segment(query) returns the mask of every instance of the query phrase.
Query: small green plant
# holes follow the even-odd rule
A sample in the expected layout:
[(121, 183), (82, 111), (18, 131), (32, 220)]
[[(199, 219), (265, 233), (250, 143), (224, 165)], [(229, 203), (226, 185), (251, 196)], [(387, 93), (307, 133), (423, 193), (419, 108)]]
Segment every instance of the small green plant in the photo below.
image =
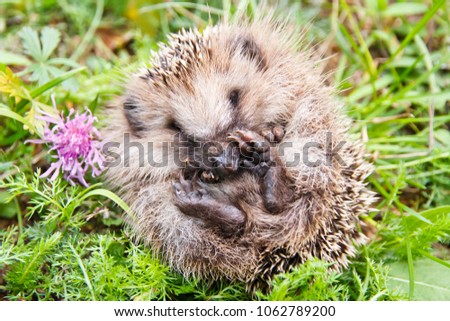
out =
[[(60, 76), (65, 73), (63, 67), (68, 67), (77, 68), (81, 65), (70, 59), (56, 57), (50, 58), (61, 41), (61, 34), (57, 29), (49, 27), (44, 27), (41, 32), (39, 38), (37, 31), (29, 27), (24, 27), (19, 33), (25, 53), (31, 57), (34, 61), (20, 74), (23, 75), (31, 74), (29, 78), (30, 81), (37, 81), (40, 86), (48, 82), (52, 79)], [(76, 82), (68, 80), (62, 83), (65, 88), (75, 90), (76, 88)]]

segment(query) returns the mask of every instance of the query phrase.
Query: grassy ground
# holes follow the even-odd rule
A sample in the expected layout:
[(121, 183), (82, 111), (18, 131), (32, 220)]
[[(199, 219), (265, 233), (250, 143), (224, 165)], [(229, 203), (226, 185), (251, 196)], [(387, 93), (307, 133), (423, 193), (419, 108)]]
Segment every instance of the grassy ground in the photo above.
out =
[[(122, 202), (101, 186), (101, 179), (92, 179), (90, 188), (71, 186), (61, 179), (51, 183), (39, 178), (39, 168), (45, 170), (51, 160), (46, 146), (26, 143), (26, 139), (36, 139), (42, 131), (42, 121), (34, 117), (46, 110), (52, 111), (50, 95), (54, 95), (61, 111), (88, 106), (97, 116), (110, 99), (121, 92), (120, 75), (147, 60), (149, 51), (171, 31), (195, 26), (201, 29), (210, 23), (244, 10), (251, 16), (257, 9), (256, 1), (243, 2), (217, 1), (177, 4), (172, 2), (101, 0), (94, 1), (54, 0), (5, 0), (0, 5), (0, 297), (7, 300), (133, 300), (166, 299), (231, 300), (250, 299), (241, 285), (228, 283), (209, 285), (194, 279), (187, 280), (172, 271), (144, 248), (129, 241), (120, 217)], [(368, 244), (359, 248), (359, 254), (345, 272), (330, 274), (322, 261), (312, 261), (287, 274), (277, 277), (271, 294), (258, 294), (257, 299), (280, 300), (345, 300), (450, 299), (450, 178), (449, 101), (450, 97), (449, 2), (439, 0), (398, 2), (382, 0), (336, 1), (331, 2), (311, 1), (302, 2), (280, 1), (276, 10), (283, 16), (290, 12), (295, 23), (309, 26), (308, 38), (329, 58), (324, 61), (324, 71), (329, 72), (329, 81), (337, 87), (354, 122), (353, 133), (363, 138), (376, 169), (369, 181), (371, 188), (379, 194), (378, 211), (363, 219), (364, 230), (371, 240)]]

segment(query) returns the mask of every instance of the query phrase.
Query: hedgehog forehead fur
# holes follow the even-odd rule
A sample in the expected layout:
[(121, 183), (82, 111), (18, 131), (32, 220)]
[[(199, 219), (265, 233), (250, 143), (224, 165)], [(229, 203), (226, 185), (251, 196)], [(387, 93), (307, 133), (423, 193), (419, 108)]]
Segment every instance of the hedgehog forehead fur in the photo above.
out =
[[(337, 268), (347, 265), (347, 257), (355, 254), (355, 245), (364, 239), (358, 229), (358, 218), (369, 211), (374, 198), (373, 193), (366, 188), (364, 180), (372, 172), (372, 166), (365, 161), (363, 144), (348, 137), (347, 132), (350, 121), (342, 112), (342, 107), (333, 96), (334, 90), (326, 85), (310, 50), (301, 46), (301, 33), (285, 24), (266, 18), (252, 22), (223, 23), (200, 32), (196, 30), (182, 31), (169, 37), (168, 43), (153, 55), (150, 65), (131, 76), (120, 102), (112, 111), (112, 120), (105, 136), (120, 143), (125, 133), (130, 135), (131, 143), (152, 144), (152, 158), (157, 162), (166, 157), (169, 162), (163, 167), (141, 162), (137, 149), (131, 149), (127, 155), (122, 144), (116, 152), (129, 164), (109, 168), (105, 176), (137, 215), (129, 222), (137, 238), (148, 245), (174, 268), (184, 274), (209, 279), (223, 278), (247, 281), (251, 290), (266, 285), (276, 273), (284, 272), (312, 257), (317, 257), (333, 264)], [(241, 147), (246, 146), (248, 137), (269, 142), (273, 148), (264, 157), (257, 155), (271, 168), (262, 170), (260, 163), (251, 168), (232, 167), (227, 171), (219, 168), (212, 170), (196, 169), (193, 176), (175, 164), (172, 153), (163, 147), (179, 133), (187, 137), (224, 142), (230, 139)], [(303, 161), (287, 167), (287, 163), (312, 143), (316, 146), (308, 151), (318, 165), (311, 166)], [(330, 153), (326, 146), (337, 147), (341, 141), (346, 141), (339, 153), (342, 162), (325, 162)], [(227, 162), (248, 163), (248, 154), (237, 159), (224, 153)], [(278, 144), (288, 142), (291, 147), (282, 153), (272, 152)], [(216, 174), (218, 181), (199, 181), (202, 174), (208, 179)]]
[[(316, 90), (307, 86), (307, 82), (299, 87), (297, 82), (303, 77), (315, 77), (309, 71), (314, 68), (314, 63), (309, 57), (310, 51), (295, 52), (294, 33), (289, 39), (281, 25), (260, 22), (247, 25), (220, 25), (208, 28), (201, 34), (196, 30), (182, 31), (169, 37), (168, 43), (160, 45), (160, 50), (152, 56), (151, 67), (142, 69), (128, 87), (128, 95), (133, 101), (130, 105), (147, 107), (149, 101), (170, 106), (167, 110), (172, 115), (165, 117), (178, 124), (184, 122), (184, 131), (201, 138), (210, 139), (216, 134), (226, 132), (231, 125), (237, 122), (263, 126), (266, 121), (289, 116), (290, 99), (299, 91)], [(137, 120), (138, 127), (143, 127), (145, 118)], [(233, 94), (237, 100), (234, 105), (230, 98)]]

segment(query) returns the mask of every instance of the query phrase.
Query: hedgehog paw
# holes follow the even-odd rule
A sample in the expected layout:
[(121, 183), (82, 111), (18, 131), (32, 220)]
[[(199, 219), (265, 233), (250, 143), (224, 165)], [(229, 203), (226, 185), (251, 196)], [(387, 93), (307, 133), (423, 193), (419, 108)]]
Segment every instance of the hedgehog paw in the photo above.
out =
[(261, 189), (263, 202), (267, 211), (273, 214), (279, 213), (284, 209), (284, 205), (292, 198), (292, 192), (286, 184), (287, 181), (283, 167), (279, 164), (277, 150), (270, 145), (270, 141), (277, 142), (283, 138), (284, 130), (277, 126), (266, 132), (264, 137), (252, 131), (238, 130), (233, 134), (228, 136), (228, 140), (234, 142), (238, 142), (241, 153), (240, 167), (248, 169), (257, 175), (261, 180)]
[(202, 199), (203, 195), (206, 195), (206, 191), (202, 189), (196, 188), (195, 187), (191, 179), (186, 179), (182, 176), (180, 176), (179, 180), (172, 183), (173, 188), (177, 199), (180, 203), (194, 203), (198, 202)]
[(269, 141), (255, 132), (244, 130), (238, 130), (228, 136), (229, 141), (238, 143), (241, 155), (239, 167), (252, 170), (258, 177), (263, 177), (274, 163), (271, 147)]
[(279, 213), (283, 210), (285, 205), (291, 201), (292, 196), (292, 192), (286, 184), (287, 180), (284, 175), (283, 170), (279, 167), (271, 167), (266, 174), (262, 179), (261, 187), (263, 198), (264, 206), (270, 213), (274, 214)]
[(199, 180), (188, 180), (182, 177), (172, 183), (175, 195), (175, 204), (183, 214), (200, 219), (207, 225), (218, 228), (224, 236), (228, 237), (240, 233), (246, 221), (246, 216), (242, 211), (226, 200), (218, 200), (212, 197), (206, 190), (207, 185)]
[(261, 135), (268, 141), (273, 144), (280, 143), (284, 137), (285, 133), (285, 132), (284, 128), (280, 125), (276, 125), (274, 126), (266, 129), (262, 131)]

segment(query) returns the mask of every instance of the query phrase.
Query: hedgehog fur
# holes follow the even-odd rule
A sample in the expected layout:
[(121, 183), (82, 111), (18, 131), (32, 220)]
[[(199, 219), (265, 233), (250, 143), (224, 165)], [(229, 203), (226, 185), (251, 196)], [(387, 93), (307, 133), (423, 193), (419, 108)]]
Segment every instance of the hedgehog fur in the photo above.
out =
[[(198, 30), (182, 31), (169, 37), (168, 43), (161, 46), (159, 52), (153, 54), (149, 66), (138, 71), (130, 77), (124, 94), (111, 111), (111, 123), (106, 132), (109, 141), (121, 143), (114, 151), (122, 159), (118, 166), (109, 166), (106, 177), (135, 213), (128, 221), (136, 237), (150, 247), (175, 269), (187, 276), (193, 275), (206, 280), (230, 279), (246, 282), (250, 291), (266, 288), (275, 274), (285, 272), (313, 257), (329, 262), (336, 269), (348, 266), (348, 258), (355, 254), (355, 246), (365, 238), (359, 231), (358, 222), (361, 215), (367, 214), (374, 199), (363, 180), (372, 172), (372, 166), (365, 161), (363, 144), (347, 135), (350, 123), (334, 94), (334, 89), (326, 85), (312, 51), (304, 47), (297, 29), (267, 17), (251, 21), (224, 23), (206, 28), (201, 34)], [(194, 139), (199, 145), (212, 141), (224, 147), (209, 165), (192, 153)], [(182, 142), (174, 143), (174, 136), (183, 138)], [(329, 153), (337, 149), (338, 158)], [(131, 147), (126, 151), (125, 140)], [(299, 155), (302, 161), (293, 162)], [(182, 167), (175, 157), (180, 157)]]

